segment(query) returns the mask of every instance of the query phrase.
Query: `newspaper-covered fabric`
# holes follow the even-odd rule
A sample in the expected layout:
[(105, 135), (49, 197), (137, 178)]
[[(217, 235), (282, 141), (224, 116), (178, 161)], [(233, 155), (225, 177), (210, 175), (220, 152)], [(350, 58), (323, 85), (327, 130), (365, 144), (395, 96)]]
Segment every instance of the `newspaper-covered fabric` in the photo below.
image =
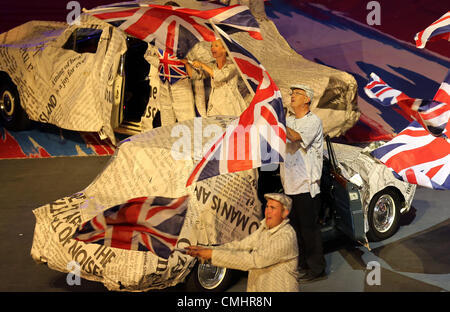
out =
[[(251, 12), (258, 22), (263, 40), (255, 40), (246, 33), (236, 33), (230, 36), (256, 57), (269, 73), (281, 92), (285, 108), (291, 113), (288, 103), (290, 103), (290, 86), (294, 84), (305, 84), (310, 86), (316, 95), (311, 104), (311, 109), (323, 122), (325, 136), (336, 137), (342, 135), (356, 124), (361, 114), (357, 104), (357, 82), (351, 74), (307, 60), (291, 48), (287, 42), (281, 35), (272, 21), (267, 18), (263, 0), (234, 0), (221, 2), (228, 5), (239, 4), (248, 6)], [(181, 7), (189, 7), (195, 9), (202, 9), (209, 8), (213, 5), (202, 1), (184, 0), (176, 0)], [(156, 0), (152, 2), (164, 5), (168, 1), (162, 0)], [(147, 3), (148, 1), (143, 0), (138, 2)]]
[[(74, 24), (69, 26), (64, 23), (37, 21), (31, 21), (0, 35), (0, 71), (6, 72), (17, 87), (21, 104), (30, 119), (36, 121), (53, 124), (65, 129), (92, 132), (100, 132), (102, 138), (109, 137), (114, 144), (115, 139), (111, 123), (111, 115), (114, 102), (114, 79), (119, 66), (120, 57), (126, 50), (126, 36), (120, 31), (105, 23), (87, 15), (81, 15), (81, 26)], [(79, 53), (70, 46), (70, 41), (80, 29), (97, 30), (101, 33), (95, 53)]]
[[(113, 130), (122, 123), (119, 116), (122, 86), (118, 74), (121, 56), (127, 51), (126, 34), (119, 29), (87, 14), (81, 14), (79, 24), (68, 25), (61, 22), (39, 21), (31, 21), (0, 35), (0, 70), (6, 73), (17, 87), (21, 105), (31, 120), (54, 124), (64, 129), (98, 133), (102, 139), (109, 138), (114, 145), (116, 141)], [(324, 133), (332, 137), (342, 135), (355, 124), (360, 115), (356, 102), (357, 86), (356, 81), (350, 74), (309, 61), (292, 50), (273, 24), (266, 16), (264, 10), (264, 1), (239, 0), (232, 2), (247, 5), (259, 23), (263, 40), (255, 40), (245, 33), (232, 35), (242, 46), (253, 54), (267, 70), (281, 91), (285, 106), (289, 111), (289, 87), (293, 84), (301, 83), (310, 85), (317, 97), (313, 100), (312, 111), (321, 118), (324, 124)], [(150, 43), (144, 57), (151, 66), (149, 76), (150, 93), (148, 102), (139, 124), (135, 130), (144, 131), (153, 128), (155, 119), (160, 111), (159, 92), (160, 86), (157, 69), (160, 60), (155, 55), (153, 47)], [(65, 46), (77, 29), (93, 29), (101, 30), (101, 36), (95, 53), (79, 53)], [(202, 117), (206, 115), (205, 99), (208, 95), (200, 80), (193, 85), (196, 108)], [(213, 4), (190, 0), (178, 0), (180, 6), (196, 9), (212, 8)], [(198, 59), (204, 62), (213, 60), (211, 56), (206, 59), (198, 55), (191, 59), (188, 54), (188, 60)], [(166, 0), (158, 0), (153, 3), (166, 4)]]
[(257, 170), (252, 170), (218, 176), (198, 182), (186, 188), (185, 182), (196, 162), (202, 155), (202, 149), (208, 148), (214, 141), (214, 136), (220, 135), (230, 120), (218, 118), (196, 118), (173, 126), (156, 128), (122, 141), (108, 165), (89, 186), (80, 192), (35, 209), (36, 224), (31, 255), (37, 262), (46, 262), (51, 269), (69, 273), (68, 265), (72, 261), (79, 262), (81, 278), (102, 282), (109, 290), (136, 291), (164, 288), (175, 285), (183, 281), (194, 265), (194, 258), (175, 250), (168, 259), (160, 258), (150, 252), (125, 250), (81, 242), (72, 237), (80, 225), (92, 219), (100, 213), (131, 198), (147, 196), (160, 196), (174, 198), (190, 195), (185, 220), (176, 245), (177, 250), (189, 245), (198, 244), (210, 245), (219, 244), (242, 239), (258, 229), (262, 218), (261, 204), (257, 196)]

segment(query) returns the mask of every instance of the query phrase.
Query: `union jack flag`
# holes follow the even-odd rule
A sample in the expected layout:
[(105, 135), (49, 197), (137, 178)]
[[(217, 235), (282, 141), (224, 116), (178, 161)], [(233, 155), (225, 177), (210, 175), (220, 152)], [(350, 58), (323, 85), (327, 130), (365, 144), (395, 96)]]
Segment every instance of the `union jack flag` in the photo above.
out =
[(216, 36), (213, 30), (206, 24), (211, 23), (223, 25), (241, 31), (246, 31), (253, 37), (257, 39), (262, 39), (257, 22), (246, 6), (238, 5), (223, 7), (207, 10), (197, 10), (186, 8), (168, 6), (151, 4), (128, 3), (125, 5), (115, 5), (100, 7), (86, 12), (98, 18), (115, 25), (120, 24), (118, 28), (131, 35), (139, 39), (149, 42), (155, 41), (155, 45), (159, 48), (166, 51), (170, 54), (177, 56), (179, 59), (183, 59), (191, 48), (199, 41), (216, 41)]
[(447, 103), (450, 103), (450, 69), (449, 71), (443, 82), (441, 84), (439, 89), (435, 95), (433, 99), (435, 101)]
[[(396, 104), (411, 118), (419, 122), (422, 127), (429, 131), (432, 135), (437, 136), (442, 135), (450, 117), (450, 102), (440, 101), (438, 100), (444, 100), (448, 101), (448, 81), (445, 81), (438, 92), (438, 97), (435, 96), (434, 100), (424, 100), (411, 98), (402, 92), (392, 88), (379, 77), (375, 74), (371, 72), (369, 81), (364, 89), (366, 94), (380, 104), (384, 106), (390, 106)], [(445, 80), (450, 79), (448, 74)]]
[(101, 244), (106, 246), (130, 250), (145, 251), (150, 251), (154, 253), (159, 257), (167, 259), (175, 247), (177, 240), (184, 222), (188, 200), (188, 196), (174, 199), (159, 197), (149, 197), (135, 198), (128, 201), (124, 204), (115, 206), (106, 210), (106, 211), (81, 225), (75, 234), (74, 239), (88, 243), (94, 243)]
[(432, 24), (422, 31), (416, 34), (415, 39), (417, 49), (418, 48), (424, 48), (428, 41), (435, 41), (439, 39), (443, 39), (449, 41), (450, 41), (450, 11), (449, 11)]
[(168, 81), (170, 84), (174, 84), (176, 82), (180, 79), (187, 77), (186, 66), (174, 56), (165, 51), (158, 49), (158, 54), (160, 59), (159, 70), (159, 76), (162, 82)]
[(196, 166), (187, 181), (187, 187), (194, 182), (225, 173), (247, 170), (269, 164), (283, 162), (286, 142), (286, 124), (281, 95), (280, 91), (268, 73), (254, 56), (218, 29), (222, 36), (233, 58), (247, 81), (255, 92), (254, 96), (248, 108), (227, 129)]
[(431, 135), (418, 123), (414, 121), (393, 139), (370, 154), (382, 162), (393, 171), (394, 176), (401, 180), (429, 188), (441, 190), (450, 190), (450, 145), (449, 141), (441, 137), (435, 137)]

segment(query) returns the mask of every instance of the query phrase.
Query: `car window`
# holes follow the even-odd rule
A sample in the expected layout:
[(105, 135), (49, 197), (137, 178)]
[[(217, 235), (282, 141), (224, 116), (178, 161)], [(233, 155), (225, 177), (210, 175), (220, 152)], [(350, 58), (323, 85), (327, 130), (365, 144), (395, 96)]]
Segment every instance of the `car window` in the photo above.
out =
[(99, 41), (102, 33), (102, 29), (83, 28), (79, 28), (73, 31), (73, 32), (63, 47), (65, 49), (72, 50), (78, 53), (96, 53)]

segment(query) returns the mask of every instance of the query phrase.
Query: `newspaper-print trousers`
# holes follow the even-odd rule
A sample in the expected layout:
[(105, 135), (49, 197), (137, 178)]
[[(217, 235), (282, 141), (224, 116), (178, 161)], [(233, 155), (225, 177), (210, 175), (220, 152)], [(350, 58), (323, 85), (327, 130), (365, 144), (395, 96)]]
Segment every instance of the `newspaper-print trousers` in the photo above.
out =
[(194, 98), (190, 79), (184, 78), (186, 79), (181, 79), (172, 85), (167, 82), (160, 84), (160, 100), (161, 122), (162, 126), (170, 125), (179, 122), (191, 119), (195, 117)]

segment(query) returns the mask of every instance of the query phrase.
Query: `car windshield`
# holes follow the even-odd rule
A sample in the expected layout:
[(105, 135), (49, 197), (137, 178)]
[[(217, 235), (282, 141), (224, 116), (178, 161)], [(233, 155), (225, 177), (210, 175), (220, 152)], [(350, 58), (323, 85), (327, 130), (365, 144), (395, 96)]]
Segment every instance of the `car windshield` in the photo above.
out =
[(82, 28), (77, 28), (71, 35), (67, 41), (63, 48), (66, 49), (72, 50), (78, 53), (96, 53), (99, 41), (102, 33), (102, 29)]

